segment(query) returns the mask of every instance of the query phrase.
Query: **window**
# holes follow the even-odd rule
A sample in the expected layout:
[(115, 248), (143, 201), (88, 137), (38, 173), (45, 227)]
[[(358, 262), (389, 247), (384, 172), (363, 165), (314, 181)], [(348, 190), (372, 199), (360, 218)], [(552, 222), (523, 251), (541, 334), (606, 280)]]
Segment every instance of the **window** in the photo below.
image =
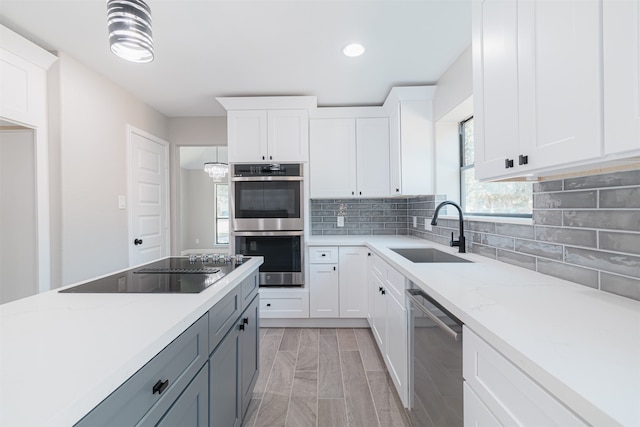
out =
[(474, 156), (473, 117), (460, 123), (461, 165), (461, 196), (462, 208), (466, 215), (508, 216), (519, 217), (531, 217), (532, 211), (532, 184), (527, 182), (513, 182), (481, 183), (475, 179)]
[(216, 226), (215, 235), (215, 243), (220, 245), (225, 244), (229, 244), (229, 184), (215, 183), (215, 222)]

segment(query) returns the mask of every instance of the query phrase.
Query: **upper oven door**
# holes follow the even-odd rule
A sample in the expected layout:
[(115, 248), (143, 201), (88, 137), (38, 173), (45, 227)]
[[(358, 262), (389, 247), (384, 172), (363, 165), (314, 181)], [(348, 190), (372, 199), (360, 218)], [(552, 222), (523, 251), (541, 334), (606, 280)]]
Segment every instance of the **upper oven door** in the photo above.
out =
[(231, 211), (232, 225), (234, 230), (239, 231), (264, 230), (303, 230), (303, 182), (301, 177), (270, 177), (238, 177), (232, 178)]

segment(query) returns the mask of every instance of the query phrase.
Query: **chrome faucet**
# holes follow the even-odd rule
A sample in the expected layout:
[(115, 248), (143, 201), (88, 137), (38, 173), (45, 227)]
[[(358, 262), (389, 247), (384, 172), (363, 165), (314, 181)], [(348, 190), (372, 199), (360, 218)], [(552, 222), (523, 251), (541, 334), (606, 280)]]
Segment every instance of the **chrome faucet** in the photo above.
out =
[(459, 253), (466, 253), (466, 243), (464, 235), (463, 214), (461, 209), (459, 205), (452, 201), (444, 201), (438, 205), (436, 209), (433, 217), (431, 223), (433, 226), (437, 225), (438, 219), (438, 215), (440, 210), (443, 206), (450, 205), (454, 206), (459, 212), (459, 240), (454, 240), (453, 233), (451, 237), (450, 246), (455, 247), (456, 245), (459, 249)]

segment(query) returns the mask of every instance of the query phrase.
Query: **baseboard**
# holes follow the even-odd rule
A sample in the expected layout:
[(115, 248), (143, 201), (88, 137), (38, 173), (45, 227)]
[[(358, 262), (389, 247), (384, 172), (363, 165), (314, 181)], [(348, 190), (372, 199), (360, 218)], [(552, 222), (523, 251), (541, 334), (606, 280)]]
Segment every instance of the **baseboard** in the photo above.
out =
[(368, 328), (369, 326), (367, 319), (363, 318), (308, 318), (304, 319), (268, 318), (260, 318), (260, 327), (282, 328), (283, 327), (308, 328)]

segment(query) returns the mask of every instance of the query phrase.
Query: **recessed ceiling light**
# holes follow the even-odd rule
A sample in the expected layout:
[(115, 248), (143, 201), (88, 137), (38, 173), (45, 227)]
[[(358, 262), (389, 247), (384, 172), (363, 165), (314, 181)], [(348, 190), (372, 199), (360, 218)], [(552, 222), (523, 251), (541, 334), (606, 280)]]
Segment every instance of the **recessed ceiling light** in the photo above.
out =
[(357, 57), (363, 54), (365, 50), (365, 48), (360, 44), (356, 43), (352, 43), (343, 48), (343, 53), (344, 55), (350, 57)]

